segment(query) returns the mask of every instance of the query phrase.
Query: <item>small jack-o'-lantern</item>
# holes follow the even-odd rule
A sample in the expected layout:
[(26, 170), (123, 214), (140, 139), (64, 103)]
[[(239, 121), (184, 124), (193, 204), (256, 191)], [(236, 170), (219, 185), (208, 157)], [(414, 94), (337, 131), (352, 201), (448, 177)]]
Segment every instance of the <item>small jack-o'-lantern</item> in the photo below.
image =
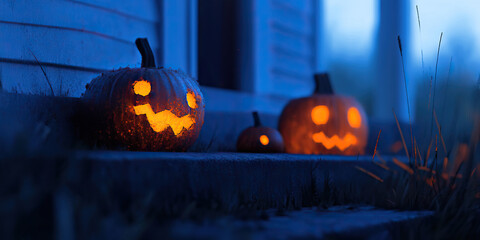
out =
[(286, 152), (290, 153), (307, 154), (328, 154), (351, 155), (364, 154), (364, 150), (367, 143), (368, 127), (367, 119), (363, 109), (359, 103), (354, 99), (350, 97), (340, 96), (333, 93), (328, 74), (316, 74), (315, 79), (316, 87), (312, 96), (291, 100), (283, 110), (279, 122), (279, 130), (284, 139)]
[(275, 129), (267, 127), (262, 126), (257, 112), (253, 112), (254, 126), (246, 129), (240, 134), (237, 143), (237, 150), (240, 152), (270, 153), (279, 153), (284, 151), (284, 145), (282, 137), (280, 133)]
[(156, 68), (153, 53), (146, 39), (137, 39), (136, 44), (142, 56), (142, 63), (141, 68), (124, 68), (103, 74), (90, 82), (84, 95), (87, 103), (92, 109), (96, 122), (93, 123), (98, 131), (97, 138), (106, 146), (124, 147), (131, 150), (166, 151), (184, 151), (193, 144), (198, 136), (204, 120), (204, 106), (203, 97), (198, 84), (194, 79), (179, 71), (161, 68)]

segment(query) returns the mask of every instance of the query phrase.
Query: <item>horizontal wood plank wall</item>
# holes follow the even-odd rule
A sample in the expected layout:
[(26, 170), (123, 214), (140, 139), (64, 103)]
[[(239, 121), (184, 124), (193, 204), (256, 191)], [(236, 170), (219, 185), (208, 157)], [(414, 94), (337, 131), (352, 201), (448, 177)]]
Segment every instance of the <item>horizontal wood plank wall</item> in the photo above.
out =
[[(311, 92), (313, 84), (313, 73), (315, 61), (315, 24), (313, 0), (270, 0), (270, 15), (268, 21), (268, 30), (270, 35), (269, 42), (269, 53), (270, 57), (269, 76), (271, 80), (271, 89), (269, 93), (283, 95), (287, 92), (300, 95)], [(290, 89), (290, 91), (285, 90)]]
[[(242, 26), (239, 35), (244, 36), (240, 48), (253, 50), (240, 52), (240, 72), (243, 84), (242, 89), (256, 93), (294, 97), (304, 96), (310, 94), (313, 88), (313, 73), (316, 69), (315, 65), (317, 60), (316, 49), (317, 36), (316, 31), (316, 8), (315, 0), (245, 0), (248, 4), (242, 2), (241, 7), (245, 13), (240, 16), (239, 22), (247, 26)], [(253, 21), (243, 21), (244, 16), (253, 16)]]
[(14, 92), (51, 95), (51, 91), (39, 66), (36, 59), (42, 64), (52, 85), (55, 95), (62, 95), (78, 97), (84, 92), (86, 83), (101, 72), (127, 66), (132, 67), (139, 66), (141, 62), (141, 55), (137, 52), (134, 42), (137, 37), (148, 37), (154, 51), (158, 53), (159, 45), (158, 14), (157, 0), (44, 0), (40, 1), (20, 0), (14, 1), (0, 1), (0, 67), (0, 79), (2, 88), (7, 91)]

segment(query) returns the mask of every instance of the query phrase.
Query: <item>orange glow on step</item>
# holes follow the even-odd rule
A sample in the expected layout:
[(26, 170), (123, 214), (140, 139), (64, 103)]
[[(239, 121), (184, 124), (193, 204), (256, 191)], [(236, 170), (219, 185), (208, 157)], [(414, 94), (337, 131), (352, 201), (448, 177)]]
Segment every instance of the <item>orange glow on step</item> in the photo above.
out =
[(334, 137), (329, 138), (322, 132), (318, 133), (314, 133), (312, 136), (313, 141), (317, 143), (322, 143), (326, 149), (330, 150), (334, 147), (336, 147), (340, 150), (342, 151), (349, 147), (349, 146), (354, 145), (357, 143), (357, 138), (353, 135), (351, 133), (347, 133), (341, 140), (337, 135), (332, 136)]
[(184, 128), (188, 130), (195, 122), (195, 119), (189, 115), (186, 115), (182, 117), (178, 117), (169, 110), (165, 110), (158, 113), (154, 113), (150, 104), (143, 104), (145, 105), (134, 106), (135, 114), (140, 115), (145, 114), (150, 125), (155, 132), (160, 132), (164, 131), (167, 127), (171, 127), (176, 137), (181, 133)]
[(269, 143), (269, 138), (265, 135), (261, 135), (259, 139), (262, 145), (268, 145)]
[(142, 80), (138, 81), (136, 81), (133, 86), (135, 94), (143, 96), (148, 96), (151, 91), (151, 85), (148, 81)]

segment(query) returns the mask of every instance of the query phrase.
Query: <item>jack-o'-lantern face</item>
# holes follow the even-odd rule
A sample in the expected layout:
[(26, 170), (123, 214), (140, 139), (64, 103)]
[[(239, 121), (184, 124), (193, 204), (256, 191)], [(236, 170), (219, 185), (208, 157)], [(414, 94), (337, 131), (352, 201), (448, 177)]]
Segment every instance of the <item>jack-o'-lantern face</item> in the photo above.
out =
[(203, 97), (198, 82), (190, 76), (178, 70), (159, 68), (155, 67), (154, 55), (146, 39), (139, 38), (135, 42), (142, 57), (142, 64), (140, 68), (124, 68), (104, 73), (91, 81), (84, 96), (85, 101), (92, 107), (92, 121), (91, 128), (97, 130), (96, 139), (100, 144), (117, 148), (125, 148), (131, 150), (154, 151), (185, 151), (193, 144), (199, 135), (204, 119), (204, 106)]
[(351, 155), (364, 154), (365, 148), (367, 144), (368, 128), (368, 121), (361, 105), (354, 99), (350, 97), (335, 95), (327, 73), (314, 74), (315, 86), (315, 90), (311, 96), (291, 100), (284, 108), (280, 117), (279, 124), (279, 130), (283, 137), (285, 145), (285, 149), (287, 153), (308, 154), (328, 154)]
[(163, 69), (157, 70), (166, 75), (161, 81), (148, 74), (140, 76), (129, 81), (130, 85), (126, 88), (125, 96), (130, 96), (123, 99), (125, 103), (123, 110), (119, 107), (118, 111), (123, 111), (123, 121), (116, 121), (118, 128), (123, 128), (122, 131), (126, 131), (123, 136), (135, 139), (141, 139), (140, 142), (147, 145), (152, 145), (148, 149), (158, 146), (176, 146), (172, 149), (177, 149), (177, 145), (182, 145), (186, 142), (190, 142), (198, 136), (199, 132), (199, 127), (203, 123), (204, 105), (201, 93), (195, 81), (190, 82), (189, 79), (175, 79), (178, 75)]
[(279, 129), (284, 138), (287, 152), (292, 153), (315, 154), (331, 154), (350, 155), (363, 154), (367, 142), (366, 140), (368, 127), (365, 114), (359, 104), (352, 98), (334, 95), (317, 95), (306, 98), (297, 99), (290, 102), (283, 111), (279, 125)]
[[(168, 69), (158, 69), (142, 69), (142, 73), (135, 69), (123, 69), (115, 71), (116, 82), (104, 76), (95, 80), (92, 87), (101, 91), (97, 92), (88, 91), (85, 96), (90, 105), (99, 107), (95, 117), (99, 118), (98, 123), (99, 135), (97, 139), (107, 146), (125, 148), (131, 150), (154, 151), (185, 151), (191, 146), (198, 136), (203, 125), (204, 113), (204, 104), (202, 94), (197, 82), (183, 73)], [(111, 87), (101, 87), (106, 85)]]
[(258, 112), (251, 112), (254, 119), (254, 126), (247, 128), (241, 132), (237, 140), (237, 151), (241, 152), (264, 153), (279, 153), (284, 152), (284, 145), (282, 137), (280, 133), (276, 129), (264, 126), (262, 126)]
[[(339, 136), (335, 133), (333, 136), (329, 136), (325, 135), (324, 130), (316, 133), (312, 133), (312, 140), (316, 143), (322, 144), (328, 151), (335, 147), (342, 151), (343, 151), (349, 147), (358, 143), (357, 137), (349, 131), (346, 132), (344, 136)], [(328, 107), (324, 105), (318, 105), (313, 108), (311, 114), (312, 120), (316, 125), (320, 125), (327, 124), (330, 116), (330, 111)], [(357, 108), (353, 107), (348, 108), (347, 116), (348, 124), (353, 128), (360, 128), (362, 123), (361, 116)]]
[[(180, 136), (185, 130), (189, 130), (195, 122), (195, 118), (189, 114), (180, 117), (176, 115), (170, 110), (166, 109), (156, 113), (154, 112), (150, 103), (145, 104), (137, 105), (133, 107), (136, 115), (146, 115), (147, 120), (154, 132), (161, 132), (170, 127), (172, 130), (175, 136)], [(151, 86), (150, 82), (143, 80), (137, 81), (133, 84), (133, 90), (135, 94), (139, 95), (144, 97), (149, 95), (151, 91)], [(196, 98), (194, 92), (187, 92), (185, 97), (187, 104), (191, 109), (195, 109), (198, 107)]]

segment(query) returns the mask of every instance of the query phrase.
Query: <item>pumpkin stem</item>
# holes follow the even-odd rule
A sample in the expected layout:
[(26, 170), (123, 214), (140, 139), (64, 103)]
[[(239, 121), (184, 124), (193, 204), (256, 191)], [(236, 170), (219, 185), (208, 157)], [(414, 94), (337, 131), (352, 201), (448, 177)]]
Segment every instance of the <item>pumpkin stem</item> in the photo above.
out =
[(142, 57), (142, 61), (141, 66), (143, 68), (156, 68), (154, 56), (151, 48), (148, 42), (147, 38), (137, 38), (135, 42), (138, 49)]
[(252, 113), (254, 120), (254, 127), (258, 127), (262, 125), (260, 120), (259, 115), (257, 111), (256, 111), (252, 112)]
[(328, 73), (317, 73), (315, 74), (314, 75), (315, 85), (314, 94), (334, 94), (333, 89), (331, 85), (330, 79)]

